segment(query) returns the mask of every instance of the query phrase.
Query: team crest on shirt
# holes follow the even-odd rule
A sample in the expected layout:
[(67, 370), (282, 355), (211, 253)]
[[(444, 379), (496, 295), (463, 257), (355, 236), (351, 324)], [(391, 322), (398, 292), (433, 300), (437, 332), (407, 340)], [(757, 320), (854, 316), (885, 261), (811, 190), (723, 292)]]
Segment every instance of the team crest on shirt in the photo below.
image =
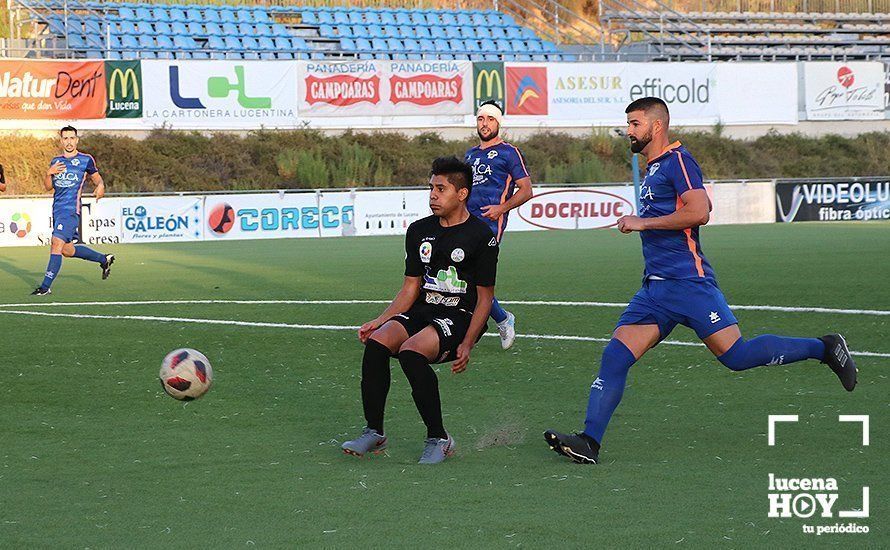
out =
[(660, 163), (656, 162), (649, 167), (648, 175), (651, 176), (655, 174), (660, 167)]
[(487, 157), (489, 160), (493, 159), (498, 156), (498, 151), (496, 150), (492, 150), (487, 153)]
[(465, 254), (462, 248), (457, 248), (452, 251), (451, 256), (452, 261), (456, 262), (460, 262), (464, 260)]
[(77, 158), (74, 158), (70, 161), (73, 167), (74, 165), (75, 167), (79, 166), (80, 162), (81, 161)]
[(432, 244), (429, 242), (422, 242), (419, 248), (419, 253), (421, 262), (425, 263), (429, 263), (431, 259), (432, 249)]

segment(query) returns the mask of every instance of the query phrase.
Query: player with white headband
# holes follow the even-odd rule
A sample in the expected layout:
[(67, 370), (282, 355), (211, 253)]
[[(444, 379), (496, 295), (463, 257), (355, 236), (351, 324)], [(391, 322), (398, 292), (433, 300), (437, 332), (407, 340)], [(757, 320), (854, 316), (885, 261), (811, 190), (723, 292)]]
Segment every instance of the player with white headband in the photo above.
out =
[[(466, 151), (465, 160), (473, 169), (473, 188), (468, 203), (468, 211), (488, 223), (500, 244), (508, 220), (509, 212), (527, 202), (533, 196), (532, 183), (521, 153), (515, 146), (504, 141), (499, 135), (503, 120), (503, 109), (495, 101), (487, 101), (481, 104), (477, 112), (476, 123), (480, 144)], [(497, 324), (502, 346), (505, 350), (511, 347), (515, 338), (515, 316), (503, 309), (495, 297), (493, 301), (490, 315)]]

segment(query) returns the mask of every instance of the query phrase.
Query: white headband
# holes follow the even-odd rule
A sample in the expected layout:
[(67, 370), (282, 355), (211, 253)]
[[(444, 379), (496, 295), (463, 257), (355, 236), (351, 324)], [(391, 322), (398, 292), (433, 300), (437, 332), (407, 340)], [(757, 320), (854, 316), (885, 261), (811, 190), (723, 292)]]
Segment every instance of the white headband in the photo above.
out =
[(489, 116), (493, 118), (497, 121), (500, 127), (503, 123), (503, 115), (501, 111), (494, 104), (489, 103), (481, 106), (480, 107), (477, 112), (477, 117), (482, 116)]

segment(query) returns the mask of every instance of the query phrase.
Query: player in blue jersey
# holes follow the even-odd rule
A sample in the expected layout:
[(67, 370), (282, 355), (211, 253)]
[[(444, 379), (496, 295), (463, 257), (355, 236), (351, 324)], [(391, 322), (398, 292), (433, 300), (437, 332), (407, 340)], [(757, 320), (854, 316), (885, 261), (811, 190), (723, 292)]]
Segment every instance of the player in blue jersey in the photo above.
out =
[(38, 288), (33, 291), (32, 295), (44, 296), (51, 293), (50, 287), (58, 275), (62, 262), (62, 256), (78, 258), (97, 263), (101, 266), (103, 280), (109, 276), (111, 267), (115, 259), (111, 254), (105, 255), (80, 244), (79, 230), (81, 219), (81, 199), (84, 185), (88, 177), (95, 186), (95, 198), (99, 201), (104, 195), (104, 183), (92, 156), (78, 151), (77, 147), (79, 139), (76, 128), (67, 126), (60, 130), (61, 143), (63, 154), (52, 159), (50, 167), (45, 176), (44, 186), (47, 191), (53, 191), (53, 207), (52, 211), (53, 225), (51, 244), (51, 253), (44, 280)]
[(642, 286), (619, 319), (613, 335), (604, 350), (599, 371), (591, 387), (583, 432), (569, 435), (550, 430), (545, 432), (545, 439), (553, 450), (580, 463), (596, 463), (605, 429), (622, 396), (630, 367), (669, 334), (678, 323), (690, 327), (722, 364), (736, 372), (760, 366), (786, 364), (809, 359), (821, 360), (834, 371), (847, 391), (852, 391), (856, 383), (857, 370), (842, 335), (832, 334), (818, 338), (792, 338), (765, 334), (748, 340), (742, 337), (736, 320), (717, 284), (713, 270), (702, 252), (698, 228), (709, 221), (711, 207), (698, 164), (679, 142), (668, 143), (669, 114), (667, 106), (661, 99), (648, 97), (636, 100), (627, 107), (628, 134), (632, 151), (647, 156), (648, 163), (641, 189), (639, 215), (619, 218), (618, 227), (622, 233), (640, 232), (645, 266)]
[(0, 166), (0, 192), (5, 192), (6, 190), (6, 183), (3, 165), (1, 163)]
[[(503, 110), (495, 101), (488, 101), (481, 104), (477, 112), (477, 132), (481, 144), (471, 148), (465, 153), (465, 160), (474, 170), (473, 191), (468, 202), (468, 211), (488, 224), (499, 243), (507, 224), (510, 211), (522, 205), (532, 197), (533, 193), (531, 180), (522, 155), (516, 147), (502, 140), (499, 134), (503, 117)], [(490, 316), (497, 324), (503, 350), (510, 349), (515, 338), (515, 316), (503, 309), (495, 297), (493, 301)]]

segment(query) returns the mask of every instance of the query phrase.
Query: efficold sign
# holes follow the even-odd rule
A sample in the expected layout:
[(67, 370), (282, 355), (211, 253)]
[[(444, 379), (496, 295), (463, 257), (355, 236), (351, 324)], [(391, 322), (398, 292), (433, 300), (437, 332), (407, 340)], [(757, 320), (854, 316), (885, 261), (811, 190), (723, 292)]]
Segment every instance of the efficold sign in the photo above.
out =
[(176, 61), (158, 60), (142, 62), (143, 83), (153, 91), (145, 97), (144, 118), (151, 124), (182, 128), (210, 128), (231, 129), (269, 127), (293, 127), (296, 123), (296, 64), (285, 61)]

